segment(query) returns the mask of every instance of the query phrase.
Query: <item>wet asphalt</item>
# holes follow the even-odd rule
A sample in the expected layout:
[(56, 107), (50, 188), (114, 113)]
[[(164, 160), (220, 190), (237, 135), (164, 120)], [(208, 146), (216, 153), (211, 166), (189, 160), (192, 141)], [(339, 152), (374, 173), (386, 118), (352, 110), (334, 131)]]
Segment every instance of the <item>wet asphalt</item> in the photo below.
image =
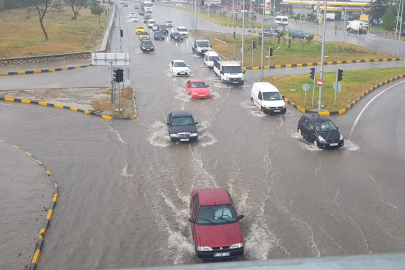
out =
[[(250, 89), (259, 73), (255, 71), (246, 71), (247, 81), (243, 87), (227, 87), (222, 85), (212, 71), (205, 68), (201, 58), (191, 54), (190, 37), (182, 43), (155, 40), (156, 52), (148, 54), (140, 51), (137, 37), (133, 32), (137, 23), (130, 22), (128, 16), (131, 8), (123, 9), (121, 24), (126, 37), (122, 41), (123, 51), (131, 52), (131, 82), (137, 90), (138, 117), (133, 121), (111, 121), (67, 111), (25, 104), (0, 103), (0, 138), (10, 138), (48, 164), (59, 186), (60, 193), (57, 207), (46, 237), (38, 269), (105, 269), (202, 263), (195, 258), (188, 213), (190, 194), (193, 189), (219, 187), (228, 188), (239, 212), (247, 217), (241, 221), (245, 242), (245, 256), (240, 260), (254, 260), (397, 252), (404, 252), (405, 208), (403, 176), (404, 172), (405, 148), (402, 142), (405, 124), (403, 118), (404, 110), (403, 79), (389, 84), (372, 93), (344, 115), (332, 117), (347, 141), (342, 149), (320, 150), (299, 138), (295, 130), (301, 114), (288, 105), (286, 114), (281, 116), (266, 116), (250, 103)], [(63, 87), (84, 81), (86, 86), (108, 85), (107, 67), (94, 68), (49, 74), (25, 75), (11, 82), (12, 76), (5, 77), (8, 83), (18, 87), (53, 85)], [(197, 143), (171, 143), (167, 135), (166, 117), (172, 110), (190, 110), (198, 122), (200, 137)], [(183, 87), (188, 78), (174, 78), (169, 73), (169, 62), (175, 59), (185, 60), (190, 66), (192, 78), (201, 78), (209, 85), (213, 96), (208, 100), (190, 100)], [(159, 22), (170, 19), (176, 24), (190, 27), (191, 16), (181, 11), (155, 6), (153, 16)], [(119, 38), (116, 30), (112, 48), (119, 48)], [(287, 74), (287, 69), (279, 72)]]

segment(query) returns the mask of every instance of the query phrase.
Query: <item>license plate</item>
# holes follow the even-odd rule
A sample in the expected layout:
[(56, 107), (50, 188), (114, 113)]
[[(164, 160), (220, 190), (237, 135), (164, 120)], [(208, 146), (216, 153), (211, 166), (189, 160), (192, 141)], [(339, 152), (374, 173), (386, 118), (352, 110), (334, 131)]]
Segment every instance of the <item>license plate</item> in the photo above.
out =
[(205, 95), (199, 95), (199, 97), (205, 97)]
[(180, 141), (189, 141), (189, 139), (180, 139)]
[(281, 112), (281, 110), (274, 110), (274, 112)]
[(223, 257), (230, 256), (230, 252), (226, 252), (224, 253), (216, 253), (212, 256), (217, 257)]
[(330, 146), (338, 146), (338, 143), (331, 143)]

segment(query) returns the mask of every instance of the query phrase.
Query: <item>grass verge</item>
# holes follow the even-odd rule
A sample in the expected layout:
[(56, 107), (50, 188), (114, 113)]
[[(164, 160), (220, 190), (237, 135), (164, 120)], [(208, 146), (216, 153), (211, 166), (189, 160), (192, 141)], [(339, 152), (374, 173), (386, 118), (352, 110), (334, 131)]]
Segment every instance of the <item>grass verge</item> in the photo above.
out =
[[(343, 71), (343, 79), (340, 83), (342, 87), (341, 91), (337, 92), (336, 103), (334, 107), (335, 93), (333, 85), (336, 79), (336, 72), (332, 72), (324, 73), (323, 77), (322, 98), (323, 109), (334, 111), (340, 110), (344, 108), (365, 91), (379, 83), (405, 73), (405, 67), (401, 67), (397, 68), (389, 68), (365, 70), (359, 70)], [(317, 108), (319, 93), (319, 88), (316, 84), (315, 89), (314, 106), (312, 106), (312, 97), (313, 81), (309, 76), (309, 71), (308, 74), (302, 75), (295, 75), (271, 77), (264, 78), (264, 81), (269, 82), (278, 88), (281, 94), (299, 106), (308, 110), (318, 109)], [(306, 107), (305, 104), (305, 93), (302, 89), (302, 85), (306, 83), (310, 84), (310, 89), (307, 93)], [(317, 75), (317, 80), (319, 77), (319, 72)]]

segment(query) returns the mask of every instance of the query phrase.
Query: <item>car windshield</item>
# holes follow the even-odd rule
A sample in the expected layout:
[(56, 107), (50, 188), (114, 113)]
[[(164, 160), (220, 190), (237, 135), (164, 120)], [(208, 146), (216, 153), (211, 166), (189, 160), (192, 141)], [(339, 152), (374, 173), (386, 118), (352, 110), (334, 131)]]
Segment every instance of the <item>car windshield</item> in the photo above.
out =
[(210, 61), (220, 61), (220, 57), (218, 56), (211, 56), (207, 59)]
[(202, 225), (217, 225), (229, 223), (233, 223), (237, 221), (236, 215), (231, 205), (229, 204), (225, 204), (223, 205), (215, 205), (205, 206), (205, 205), (200, 207), (197, 220), (197, 224)]
[(177, 117), (173, 118), (171, 125), (174, 126), (181, 126), (190, 125), (194, 125), (194, 122), (192, 118), (190, 117)]
[(145, 41), (144, 40), (143, 45), (153, 45), (151, 41)]
[(174, 62), (174, 67), (187, 67), (186, 63), (184, 62)]
[(197, 42), (197, 46), (200, 47), (209, 47), (209, 42), (207, 41), (199, 41), (201, 42)]
[(332, 131), (337, 130), (337, 128), (332, 121), (328, 120), (329, 121), (324, 121), (314, 122), (314, 123), (316, 130), (321, 131)]
[(240, 66), (223, 66), (223, 72), (226, 73), (242, 73), (242, 70)]
[(185, 28), (178, 28), (178, 31), (187, 31), (187, 29)]
[(191, 88), (205, 88), (206, 86), (207, 85), (203, 82), (192, 82)]
[(281, 100), (282, 98), (281, 94), (278, 92), (263, 92), (263, 100), (267, 101), (274, 100)]
[(149, 35), (148, 32), (140, 32), (140, 35)]
[(137, 29), (145, 29), (141, 26), (138, 26)]
[(177, 32), (176, 32), (171, 35), (175, 36), (181, 36), (181, 34)]
[(163, 35), (163, 33), (159, 31), (157, 31), (156, 30), (155, 35)]
[(172, 23), (172, 21), (166, 21), (166, 23)]

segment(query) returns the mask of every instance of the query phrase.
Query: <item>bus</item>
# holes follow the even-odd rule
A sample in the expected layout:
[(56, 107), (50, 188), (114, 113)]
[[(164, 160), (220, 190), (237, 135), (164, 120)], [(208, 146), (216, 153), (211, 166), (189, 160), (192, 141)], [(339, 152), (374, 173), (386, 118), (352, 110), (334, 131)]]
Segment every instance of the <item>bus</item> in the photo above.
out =
[(153, 5), (151, 1), (142, 1), (140, 7), (141, 7), (141, 11), (142, 10), (146, 13), (152, 13), (152, 7)]

